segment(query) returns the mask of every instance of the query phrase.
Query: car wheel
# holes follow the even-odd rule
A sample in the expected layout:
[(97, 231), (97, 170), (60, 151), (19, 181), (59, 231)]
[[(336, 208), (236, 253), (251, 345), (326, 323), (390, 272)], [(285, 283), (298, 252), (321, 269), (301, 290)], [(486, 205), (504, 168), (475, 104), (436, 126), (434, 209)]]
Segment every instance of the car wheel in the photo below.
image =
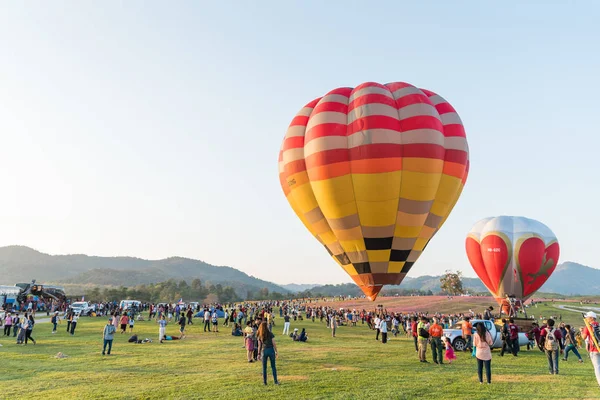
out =
[(466, 348), (466, 341), (462, 338), (456, 338), (453, 343), (453, 348), (454, 346), (455, 351), (464, 351)]

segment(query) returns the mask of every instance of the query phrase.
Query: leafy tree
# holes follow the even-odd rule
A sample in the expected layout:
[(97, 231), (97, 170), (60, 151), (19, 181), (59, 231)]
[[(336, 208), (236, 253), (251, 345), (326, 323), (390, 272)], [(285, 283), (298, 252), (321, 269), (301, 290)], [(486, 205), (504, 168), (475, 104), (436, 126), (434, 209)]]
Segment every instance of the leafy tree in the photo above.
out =
[(440, 278), (441, 287), (442, 291), (443, 291), (451, 295), (463, 294), (464, 292), (463, 286), (461, 278), (462, 278), (462, 272), (457, 270), (454, 274), (451, 270), (446, 270), (445, 274)]

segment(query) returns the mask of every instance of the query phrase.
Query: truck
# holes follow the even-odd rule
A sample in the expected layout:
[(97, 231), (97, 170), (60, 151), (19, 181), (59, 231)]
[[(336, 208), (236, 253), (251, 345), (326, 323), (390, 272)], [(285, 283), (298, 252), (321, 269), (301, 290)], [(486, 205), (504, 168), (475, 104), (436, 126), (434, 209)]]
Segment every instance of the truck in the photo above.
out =
[[(443, 330), (443, 334), (449, 339), (453, 347), (457, 351), (463, 351), (466, 347), (466, 342), (462, 335), (462, 325), (465, 321), (460, 321), (450, 328)], [(474, 326), (478, 323), (483, 323), (488, 331), (490, 332), (493, 342), (492, 349), (497, 348), (502, 348), (501, 330), (501, 326), (495, 324), (491, 321), (487, 320), (474, 319), (470, 321), (473, 326), (472, 333), (474, 334), (476, 330)], [(526, 346), (529, 342), (527, 335), (526, 324), (520, 324), (515, 321), (515, 325), (519, 326), (519, 335), (518, 333), (519, 346)]]
[(70, 305), (69, 308), (71, 310), (77, 314), (84, 316), (89, 316), (93, 312), (95, 312), (95, 306), (90, 305), (90, 303), (86, 301), (83, 301), (79, 302), (75, 302)]
[(141, 310), (142, 302), (137, 300), (122, 300), (119, 305), (119, 306), (123, 311), (133, 309), (138, 312)]

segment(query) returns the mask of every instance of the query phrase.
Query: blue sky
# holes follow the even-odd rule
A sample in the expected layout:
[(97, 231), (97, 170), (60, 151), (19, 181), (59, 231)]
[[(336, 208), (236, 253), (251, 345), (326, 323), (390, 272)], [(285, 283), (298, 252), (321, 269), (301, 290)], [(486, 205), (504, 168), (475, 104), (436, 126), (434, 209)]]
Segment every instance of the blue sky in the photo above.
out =
[(542, 221), (554, 231), (561, 245), (561, 259), (600, 267), (595, 247), (600, 192), (598, 159), (597, 94), (600, 90), (599, 2), (446, 2), (383, 2), (366, 7), (366, 2), (178, 2), (176, 6), (156, 2), (57, 2), (3, 2), (0, 17), (0, 165), (0, 245), (23, 244), (51, 254), (82, 253), (107, 256), (126, 255), (155, 259), (176, 255), (202, 259), (215, 265), (229, 265), (261, 278), (281, 283), (298, 282), (338, 283), (351, 281), (295, 217), (278, 184), (277, 154), (289, 122), (304, 104), (338, 86), (355, 86), (366, 81), (404, 81), (437, 92), (453, 104), (465, 124), (471, 153), (471, 172), (461, 199), (441, 231), (434, 238), (409, 275), (438, 274), (449, 268), (474, 276), (464, 251), (465, 236), (475, 221), (491, 215), (522, 215)]

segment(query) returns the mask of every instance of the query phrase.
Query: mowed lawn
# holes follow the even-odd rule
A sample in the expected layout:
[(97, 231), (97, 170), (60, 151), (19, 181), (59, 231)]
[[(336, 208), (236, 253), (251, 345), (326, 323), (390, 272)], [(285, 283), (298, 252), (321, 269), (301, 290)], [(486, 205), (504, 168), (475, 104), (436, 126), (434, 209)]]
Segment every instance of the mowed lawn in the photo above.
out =
[[(188, 337), (182, 341), (157, 343), (158, 328), (155, 322), (137, 322), (135, 329), (140, 338), (149, 337), (155, 342), (147, 344), (127, 344), (128, 334), (116, 334), (112, 356), (101, 356), (102, 333), (106, 318), (81, 318), (74, 338), (65, 332), (65, 324), (60, 325), (58, 333), (52, 336), (50, 323), (37, 323), (33, 334), (38, 345), (17, 346), (13, 338), (0, 337), (0, 398), (21, 399), (28, 398), (61, 399), (374, 399), (457, 398), (480, 399), (599, 399), (600, 392), (589, 360), (584, 350), (584, 364), (579, 364), (572, 353), (568, 362), (560, 362), (560, 376), (549, 375), (545, 355), (538, 350), (522, 351), (516, 358), (511, 355), (500, 357), (498, 351), (493, 351), (492, 370), (492, 385), (479, 385), (476, 375), (476, 363), (469, 353), (461, 353), (452, 365), (419, 364), (412, 341), (404, 337), (393, 338), (385, 345), (375, 340), (375, 333), (362, 324), (356, 327), (340, 327), (334, 339), (323, 323), (307, 321), (292, 323), (292, 329), (305, 327), (309, 335), (308, 343), (299, 343), (281, 335), (282, 323), (278, 317), (274, 331), (280, 354), (277, 364), (281, 386), (274, 386), (270, 374), (268, 387), (262, 385), (261, 364), (246, 362), (242, 338), (231, 336), (229, 328), (223, 326), (220, 333), (203, 333), (200, 321), (188, 328)], [(579, 314), (562, 311), (563, 319), (581, 325)], [(549, 315), (555, 310), (549, 304), (536, 309)], [(167, 327), (167, 333), (177, 333), (177, 327), (173, 323)], [(69, 357), (57, 360), (54, 356), (60, 351)], [(427, 357), (431, 361), (430, 348)]]

